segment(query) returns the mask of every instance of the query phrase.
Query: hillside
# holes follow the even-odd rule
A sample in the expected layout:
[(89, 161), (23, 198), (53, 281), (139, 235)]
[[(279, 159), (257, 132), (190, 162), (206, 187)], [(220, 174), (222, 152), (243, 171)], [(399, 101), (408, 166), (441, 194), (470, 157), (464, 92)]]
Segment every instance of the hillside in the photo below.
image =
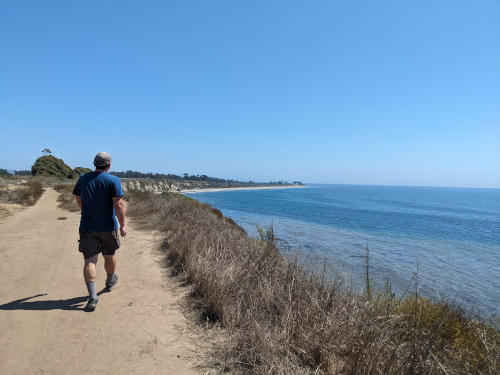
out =
[(38, 158), (32, 167), (32, 175), (36, 177), (52, 177), (73, 179), (85, 173), (93, 171), (91, 169), (84, 167), (77, 167), (73, 169), (69, 166), (61, 159), (57, 158), (52, 155), (47, 155)]
[(38, 158), (35, 162), (32, 167), (32, 175), (36, 177), (55, 177), (66, 178), (71, 179), (77, 177), (77, 175), (72, 168), (65, 164), (63, 160), (55, 157), (51, 155), (46, 155)]

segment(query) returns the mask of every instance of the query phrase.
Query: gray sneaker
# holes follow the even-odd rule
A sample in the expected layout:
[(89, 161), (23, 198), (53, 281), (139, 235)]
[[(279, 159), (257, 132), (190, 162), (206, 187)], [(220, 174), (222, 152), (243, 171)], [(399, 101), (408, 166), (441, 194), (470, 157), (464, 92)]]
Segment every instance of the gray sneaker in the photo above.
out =
[(112, 281), (108, 283), (107, 281), (105, 285), (107, 292), (111, 291), (113, 287), (117, 284), (118, 280), (118, 276), (115, 274), (113, 274)]
[(93, 311), (97, 308), (96, 307), (98, 300), (96, 299), (89, 299), (85, 308), (86, 311)]

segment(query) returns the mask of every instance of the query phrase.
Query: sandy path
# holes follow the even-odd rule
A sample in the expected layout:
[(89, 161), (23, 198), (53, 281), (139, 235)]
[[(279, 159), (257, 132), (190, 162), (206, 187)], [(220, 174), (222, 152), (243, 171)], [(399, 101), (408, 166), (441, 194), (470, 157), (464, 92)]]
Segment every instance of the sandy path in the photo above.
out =
[[(36, 205), (19, 212), (6, 219), (0, 226), (0, 374), (195, 374), (191, 360), (196, 355), (193, 336), (187, 338), (187, 323), (178, 306), (180, 296), (173, 292), (174, 283), (164, 277), (162, 268), (158, 261), (162, 256), (154, 250), (154, 234), (135, 230), (132, 225), (119, 251), (117, 272), (120, 278), (116, 287), (111, 293), (101, 293), (96, 311), (89, 313), (83, 311), (87, 293), (82, 276), (83, 259), (77, 248), (79, 213), (70, 213), (56, 207), (57, 193), (48, 188)], [(105, 277), (102, 258), (99, 258), (97, 284), (99, 291), (104, 287)]]

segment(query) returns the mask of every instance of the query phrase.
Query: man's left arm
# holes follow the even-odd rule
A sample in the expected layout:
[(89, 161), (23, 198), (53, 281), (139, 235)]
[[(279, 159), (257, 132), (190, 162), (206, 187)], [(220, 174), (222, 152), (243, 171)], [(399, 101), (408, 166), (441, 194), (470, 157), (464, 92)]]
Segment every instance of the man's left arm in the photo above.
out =
[(122, 198), (123, 197), (113, 197), (113, 204), (119, 224), (120, 224), (120, 233), (122, 237), (125, 237), (127, 233), (127, 229), (125, 219), (125, 215), (126, 211), (124, 202)]

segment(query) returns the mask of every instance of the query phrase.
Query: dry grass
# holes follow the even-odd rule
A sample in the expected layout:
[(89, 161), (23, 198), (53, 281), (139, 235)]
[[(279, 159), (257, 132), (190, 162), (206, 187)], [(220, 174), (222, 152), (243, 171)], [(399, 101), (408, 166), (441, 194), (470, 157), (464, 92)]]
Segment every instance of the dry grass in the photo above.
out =
[(34, 205), (43, 193), (44, 189), (40, 181), (30, 179), (26, 181), (21, 182), (17, 179), (7, 180), (2, 179), (0, 186), (0, 201), (4, 203), (10, 203), (19, 204), (25, 206), (30, 206)]
[(60, 193), (57, 201), (59, 202), (58, 207), (62, 208), (71, 212), (76, 212), (81, 211), (77, 204), (74, 196), (72, 193), (74, 185), (73, 183), (69, 184), (60, 183), (55, 185), (54, 184), (54, 189)]
[(442, 303), (432, 303), (415, 294), (404, 299), (394, 299), (391, 293), (375, 292), (368, 297), (357, 295), (345, 288), (341, 280), (327, 277), (329, 273), (322, 267), (318, 273), (300, 263), (299, 257), (283, 257), (275, 247), (272, 231), (261, 231), (261, 239), (249, 238), (241, 228), (226, 218), (217, 210), (188, 198), (174, 194), (161, 196), (148, 193), (131, 194), (128, 213), (146, 226), (162, 230), (165, 236), (164, 245), (167, 257), (175, 272), (192, 284), (194, 296), (200, 303), (201, 319), (205, 322), (217, 322), (227, 331), (227, 339), (215, 346), (212, 365), (224, 371), (257, 374), (493, 374), (499, 369), (499, 334), (497, 330), (469, 318), (459, 310)]

